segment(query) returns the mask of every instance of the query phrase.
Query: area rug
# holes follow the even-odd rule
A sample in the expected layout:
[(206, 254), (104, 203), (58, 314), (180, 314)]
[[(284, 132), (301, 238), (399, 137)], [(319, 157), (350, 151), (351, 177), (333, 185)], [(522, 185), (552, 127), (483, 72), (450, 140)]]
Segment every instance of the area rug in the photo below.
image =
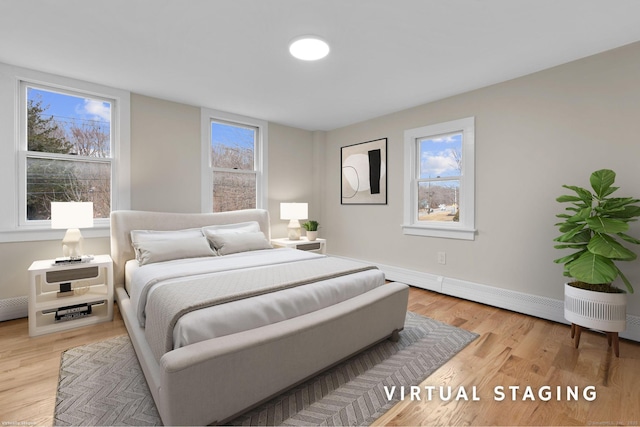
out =
[[(394, 387), (418, 385), (438, 368), (475, 339), (478, 335), (408, 311), (404, 328), (397, 343), (386, 340), (368, 349), (229, 422), (230, 425), (369, 425), (397, 403), (399, 395), (396, 391), (390, 401), (386, 393)], [(67, 350), (62, 357), (54, 420), (54, 425), (82, 425), (87, 426), (110, 425), (161, 425), (161, 421), (129, 339), (127, 335)]]

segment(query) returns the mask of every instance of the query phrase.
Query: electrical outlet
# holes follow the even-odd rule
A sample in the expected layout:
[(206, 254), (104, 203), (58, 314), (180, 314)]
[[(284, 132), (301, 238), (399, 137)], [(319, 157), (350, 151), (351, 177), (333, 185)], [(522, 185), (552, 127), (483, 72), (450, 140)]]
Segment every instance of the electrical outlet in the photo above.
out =
[(444, 252), (438, 252), (437, 255), (437, 262), (440, 264), (446, 264), (446, 253)]

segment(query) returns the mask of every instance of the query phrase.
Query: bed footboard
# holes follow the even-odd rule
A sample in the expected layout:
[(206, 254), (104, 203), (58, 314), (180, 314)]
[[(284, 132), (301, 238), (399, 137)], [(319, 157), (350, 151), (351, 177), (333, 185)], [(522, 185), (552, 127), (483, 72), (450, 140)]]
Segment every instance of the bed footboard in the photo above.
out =
[(290, 320), (233, 335), (201, 342), (166, 353), (160, 360), (158, 388), (153, 392), (160, 415), (166, 425), (203, 425), (223, 422), (299, 383), (371, 345), (392, 335), (403, 328), (407, 309), (408, 286), (397, 283), (390, 283), (342, 303)]

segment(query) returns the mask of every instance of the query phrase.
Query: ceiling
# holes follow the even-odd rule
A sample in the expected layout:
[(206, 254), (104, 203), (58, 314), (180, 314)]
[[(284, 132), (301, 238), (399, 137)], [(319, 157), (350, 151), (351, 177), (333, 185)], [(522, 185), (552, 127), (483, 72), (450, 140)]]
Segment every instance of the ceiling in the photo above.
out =
[[(640, 40), (640, 0), (199, 0), (105, 0), (101, 2), (81, 0), (1, 0), (0, 5), (0, 62), (94, 82), (154, 97), (227, 111), (309, 130), (330, 130), (521, 76)], [(288, 42), (304, 33), (321, 36), (332, 46), (329, 56), (317, 62), (302, 62), (288, 55)]]

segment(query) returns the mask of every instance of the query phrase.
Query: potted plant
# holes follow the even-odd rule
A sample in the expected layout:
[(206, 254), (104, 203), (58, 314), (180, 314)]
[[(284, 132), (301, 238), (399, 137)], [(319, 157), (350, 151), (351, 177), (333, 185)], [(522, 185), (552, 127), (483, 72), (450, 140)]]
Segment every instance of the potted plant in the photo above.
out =
[(309, 241), (315, 241), (317, 238), (317, 232), (319, 225), (320, 224), (316, 221), (314, 220), (310, 220), (302, 224), (303, 228), (305, 228), (306, 232), (306, 235)]
[[(636, 205), (640, 200), (629, 197), (611, 197), (618, 188), (613, 186), (616, 175), (612, 170), (602, 169), (592, 173), (590, 177), (591, 190), (575, 186), (563, 185), (563, 187), (573, 191), (575, 195), (564, 195), (557, 198), (558, 202), (571, 204), (565, 209), (567, 213), (557, 214), (563, 221), (556, 224), (562, 234), (553, 240), (559, 243), (554, 248), (561, 249), (572, 249), (573, 253), (557, 259), (553, 262), (564, 264), (564, 275), (573, 279), (565, 285), (565, 318), (572, 323), (572, 338), (577, 325), (583, 327), (614, 333), (617, 341), (617, 333), (626, 329), (626, 292), (613, 285), (614, 280), (619, 277), (625, 285), (628, 292), (633, 293), (633, 286), (615, 263), (622, 261), (630, 261), (636, 259), (636, 255), (622, 243), (640, 244), (640, 240), (626, 234), (630, 223), (640, 216), (640, 207)], [(578, 334), (576, 345), (580, 342)]]

